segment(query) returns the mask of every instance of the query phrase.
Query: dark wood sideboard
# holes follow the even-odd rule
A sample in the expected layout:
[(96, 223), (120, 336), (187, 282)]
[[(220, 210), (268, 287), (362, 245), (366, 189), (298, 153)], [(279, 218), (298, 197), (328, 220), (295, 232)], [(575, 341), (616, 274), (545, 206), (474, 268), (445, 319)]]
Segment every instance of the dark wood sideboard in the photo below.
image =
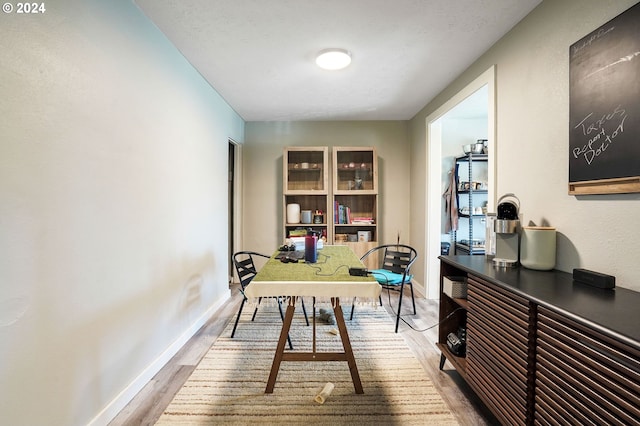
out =
[[(619, 287), (610, 291), (574, 282), (571, 274), (559, 271), (537, 271), (524, 268), (496, 268), (483, 256), (441, 256), (439, 349), (442, 353), (440, 369), (448, 360), (503, 425), (605, 424), (640, 425), (640, 293)], [(443, 293), (443, 281), (444, 277), (467, 277), (467, 299), (454, 299)], [(447, 346), (448, 333), (457, 333), (461, 326), (466, 328), (466, 355), (455, 356)]]

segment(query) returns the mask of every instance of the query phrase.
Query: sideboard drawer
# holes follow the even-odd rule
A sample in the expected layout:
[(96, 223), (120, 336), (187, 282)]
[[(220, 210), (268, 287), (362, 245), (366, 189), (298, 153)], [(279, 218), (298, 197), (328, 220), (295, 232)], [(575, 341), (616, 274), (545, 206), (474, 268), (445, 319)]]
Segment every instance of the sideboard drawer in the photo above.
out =
[(529, 405), (530, 357), (529, 337), (530, 329), (530, 309), (527, 300), (505, 291), (491, 284), (469, 276), (468, 281), (468, 294), (469, 310), (467, 320), (467, 372), (469, 382), (504, 425), (527, 424), (528, 415), (531, 411)]
[(544, 424), (553, 419), (561, 418), (572, 424), (640, 424), (640, 351), (547, 308), (538, 307), (535, 397), (535, 415), (537, 420)]

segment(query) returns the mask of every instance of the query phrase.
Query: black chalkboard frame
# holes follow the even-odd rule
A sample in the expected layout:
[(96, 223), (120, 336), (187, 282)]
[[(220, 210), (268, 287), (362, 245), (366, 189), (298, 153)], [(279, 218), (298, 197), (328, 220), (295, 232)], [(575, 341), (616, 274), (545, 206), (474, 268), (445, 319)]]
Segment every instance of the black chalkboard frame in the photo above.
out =
[(638, 3), (570, 46), (570, 114), (569, 137), (569, 195), (627, 193), (640, 193), (640, 4)]

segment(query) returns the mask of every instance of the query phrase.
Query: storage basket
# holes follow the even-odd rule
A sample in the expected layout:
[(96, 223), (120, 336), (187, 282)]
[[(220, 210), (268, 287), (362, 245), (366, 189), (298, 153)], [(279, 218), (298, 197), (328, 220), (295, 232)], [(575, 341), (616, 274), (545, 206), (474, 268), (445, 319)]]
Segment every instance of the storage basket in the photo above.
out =
[(443, 292), (448, 296), (452, 298), (458, 298), (467, 299), (467, 286), (466, 277), (461, 276), (453, 277), (448, 277), (444, 276), (443, 279)]

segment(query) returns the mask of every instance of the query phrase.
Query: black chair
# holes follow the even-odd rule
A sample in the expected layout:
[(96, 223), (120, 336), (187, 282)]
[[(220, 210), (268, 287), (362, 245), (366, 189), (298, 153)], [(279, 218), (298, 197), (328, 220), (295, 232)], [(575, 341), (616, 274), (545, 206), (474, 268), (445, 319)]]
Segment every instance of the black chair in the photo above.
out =
[[(375, 247), (364, 254), (361, 258), (362, 262), (368, 257), (377, 253), (379, 261), (380, 269), (369, 270), (370, 274), (380, 283), (383, 289), (398, 291), (399, 295), (395, 332), (397, 333), (399, 325), (404, 289), (406, 284), (410, 287), (414, 316), (416, 313), (415, 300), (410, 270), (417, 257), (417, 251), (413, 248), (407, 245), (397, 244), (389, 244)], [(350, 319), (353, 319), (353, 315), (355, 306), (355, 298), (352, 307)], [(380, 295), (380, 304), (382, 307), (382, 298)]]
[[(257, 274), (258, 272), (255, 264), (254, 257), (261, 257), (267, 259), (271, 256), (252, 251), (241, 251), (233, 254), (233, 261), (241, 287), (240, 292), (242, 293), (243, 297), (234, 325), (231, 335), (231, 339), (234, 337), (238, 323), (246, 301), (248, 300), (243, 292)], [(277, 301), (281, 318), (284, 322), (284, 314), (282, 308), (282, 297), (274, 297)], [(309, 323), (304, 302), (302, 300), (302, 306), (307, 326)], [(256, 315), (259, 307), (257, 305), (253, 313), (251, 321), (254, 321)], [(288, 335), (288, 340), (290, 349), (293, 349), (291, 341)], [(258, 300), (258, 305), (259, 305), (262, 299), (261, 296)]]

